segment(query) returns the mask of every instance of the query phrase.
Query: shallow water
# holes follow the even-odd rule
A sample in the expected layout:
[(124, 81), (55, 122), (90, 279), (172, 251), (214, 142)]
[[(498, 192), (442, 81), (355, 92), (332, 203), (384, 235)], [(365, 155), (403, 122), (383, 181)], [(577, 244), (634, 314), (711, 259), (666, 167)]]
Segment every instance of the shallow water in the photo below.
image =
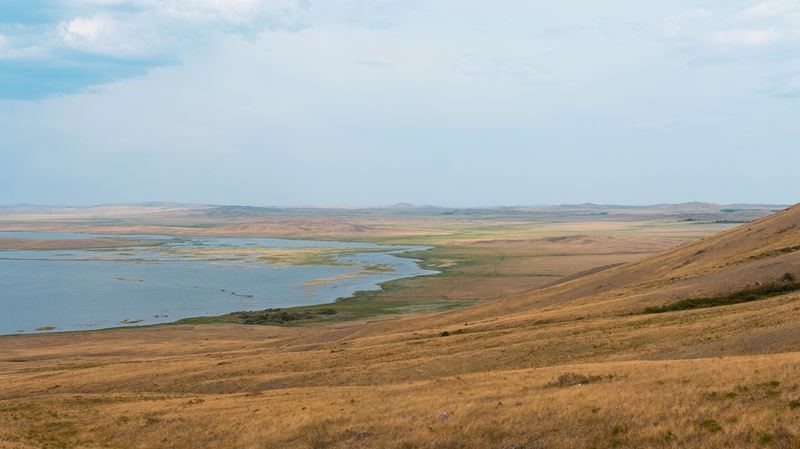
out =
[[(238, 311), (330, 303), (338, 298), (350, 296), (357, 291), (377, 289), (379, 283), (398, 278), (436, 273), (419, 267), (415, 260), (396, 256), (399, 252), (424, 248), (373, 244), (256, 238), (175, 238), (164, 236), (146, 236), (164, 240), (158, 247), (119, 248), (99, 250), (70, 250), (0, 251), (0, 334), (97, 329), (127, 325), (143, 325), (169, 322), (188, 317), (218, 315)], [(193, 248), (245, 251), (261, 248), (335, 248), (348, 252), (335, 257), (336, 262), (352, 265), (293, 265), (259, 262), (247, 255), (200, 260), (184, 251)], [(65, 233), (22, 233), (0, 232), (0, 237), (51, 238), (85, 238), (91, 236)], [(363, 273), (364, 266), (392, 267), (393, 271)], [(342, 276), (361, 273), (358, 277)]]

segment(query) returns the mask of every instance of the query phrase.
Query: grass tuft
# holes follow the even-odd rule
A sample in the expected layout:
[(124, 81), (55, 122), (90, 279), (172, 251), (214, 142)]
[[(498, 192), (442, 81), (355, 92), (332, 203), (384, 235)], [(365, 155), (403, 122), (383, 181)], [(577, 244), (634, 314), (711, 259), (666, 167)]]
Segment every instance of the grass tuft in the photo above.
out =
[[(554, 388), (561, 388), (598, 382), (604, 379), (604, 376), (593, 375), (587, 376), (572, 372), (568, 372), (560, 375), (557, 379), (547, 384), (547, 387)], [(608, 376), (608, 378), (612, 378), (614, 376)]]
[(760, 444), (765, 445), (773, 442), (774, 438), (774, 436), (768, 432), (759, 432), (757, 435), (758, 440)]
[(712, 433), (720, 432), (718, 431), (722, 430), (722, 428), (720, 424), (715, 420), (711, 419), (706, 419), (708, 420), (705, 420), (700, 424), (702, 428), (703, 428), (707, 430)]

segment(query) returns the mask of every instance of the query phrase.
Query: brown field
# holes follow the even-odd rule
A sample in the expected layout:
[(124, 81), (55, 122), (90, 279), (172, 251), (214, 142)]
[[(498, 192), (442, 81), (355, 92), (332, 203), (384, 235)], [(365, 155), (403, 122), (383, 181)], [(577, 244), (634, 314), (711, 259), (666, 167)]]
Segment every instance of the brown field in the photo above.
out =
[[(397, 282), (381, 293), (365, 296), (363, 304), (449, 301), (470, 306), (439, 312), (332, 322), (310, 326), (177, 325), (80, 333), (0, 337), (0, 448), (183, 448), (206, 447), (267, 448), (800, 448), (800, 206), (739, 227), (697, 204), (692, 210), (652, 210), (612, 211), (608, 216), (584, 215), (586, 208), (509, 217), (510, 213), (483, 212), (479, 219), (385, 215), (351, 220), (360, 226), (387, 226), (372, 240), (430, 244), (437, 247), (423, 257), (425, 265), (441, 267), (443, 275)], [(96, 229), (73, 214), (66, 223), (14, 216), (0, 226)], [(683, 300), (709, 301), (717, 306), (646, 314), (647, 307), (676, 306)], [(259, 230), (258, 217), (244, 217), (212, 229), (214, 233), (234, 232), (230, 226)], [(344, 235), (337, 217), (336, 231), (303, 234), (316, 237), (359, 238), (350, 226)], [(747, 220), (768, 212), (742, 212)], [(135, 226), (156, 228), (145, 220)]]
[(39, 239), (17, 238), (8, 238), (0, 237), (0, 250), (39, 250), (62, 249), (89, 249), (112, 248), (121, 248), (133, 246), (142, 246), (152, 244), (152, 242), (141, 241), (122, 239), (107, 239), (97, 238), (75, 239)]

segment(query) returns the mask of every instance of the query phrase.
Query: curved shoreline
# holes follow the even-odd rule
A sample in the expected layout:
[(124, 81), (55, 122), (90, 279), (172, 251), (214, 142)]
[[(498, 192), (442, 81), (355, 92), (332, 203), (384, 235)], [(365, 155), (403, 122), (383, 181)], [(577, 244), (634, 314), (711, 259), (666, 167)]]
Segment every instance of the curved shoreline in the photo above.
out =
[[(350, 309), (354, 301), (367, 295), (379, 294), (387, 290), (388, 286), (395, 282), (421, 277), (441, 274), (440, 270), (432, 270), (424, 266), (424, 260), (406, 255), (411, 252), (427, 251), (434, 248), (428, 246), (424, 247), (418, 246), (399, 248), (378, 248), (386, 251), (381, 253), (394, 257), (412, 260), (418, 272), (404, 275), (401, 271), (399, 277), (377, 281), (366, 287), (362, 285), (348, 294), (337, 297), (332, 300), (325, 297), (321, 303), (280, 307), (276, 309), (269, 309), (257, 308), (253, 311), (243, 311), (242, 309), (222, 314), (196, 315), (183, 318), (179, 317), (170, 321), (158, 322), (152, 322), (152, 320), (141, 320), (137, 317), (121, 320), (119, 325), (115, 324), (107, 326), (88, 329), (60, 329), (59, 323), (48, 323), (43, 320), (40, 326), (24, 332), (16, 332), (10, 331), (1, 336), (37, 335), (55, 333), (90, 332), (101, 330), (158, 326), (169, 324), (180, 324), (204, 322), (235, 322), (229, 317), (244, 314), (252, 314), (267, 311), (277, 311), (291, 313), (302, 311), (340, 306), (346, 303)], [(314, 279), (307, 280), (303, 287), (319, 287), (329, 284), (333, 284), (343, 279), (355, 279), (378, 274), (390, 274), (376, 268), (374, 272), (370, 272), (371, 265), (364, 265), (365, 260), (355, 261), (347, 260), (344, 265), (361, 266), (361, 271), (354, 273), (349, 273)], [(359, 252), (360, 248), (343, 246), (345, 257), (371, 253), (370, 248), (364, 248), (364, 253)], [(358, 243), (378, 247), (385, 245), (376, 243), (335, 241), (343, 244), (352, 243)], [(344, 312), (334, 317), (339, 321), (353, 315), (351, 312)], [(287, 251), (294, 249), (303, 249), (303, 247), (288, 247)], [(273, 322), (272, 324), (290, 324), (286, 322)], [(111, 249), (123, 249), (127, 246), (110, 248)], [(243, 249), (238, 247), (230, 247), (231, 250)], [(250, 298), (254, 296), (249, 294), (244, 296)], [(250, 239), (250, 237), (238, 237), (244, 239)], [(151, 321), (151, 323), (142, 323), (142, 321)], [(142, 314), (149, 316), (149, 311)], [(27, 327), (30, 319), (23, 326)], [(204, 258), (195, 261), (206, 261)], [(319, 264), (320, 268), (327, 264)], [(363, 314), (358, 313), (354, 315), (362, 316)], [(403, 265), (393, 265), (396, 268)], [(326, 279), (323, 284), (320, 279)], [(380, 312), (370, 316), (380, 315)], [(290, 240), (280, 238), (276, 240)], [(168, 312), (169, 316), (175, 312)], [(315, 266), (318, 264), (309, 264)], [(335, 248), (331, 249), (335, 252)]]

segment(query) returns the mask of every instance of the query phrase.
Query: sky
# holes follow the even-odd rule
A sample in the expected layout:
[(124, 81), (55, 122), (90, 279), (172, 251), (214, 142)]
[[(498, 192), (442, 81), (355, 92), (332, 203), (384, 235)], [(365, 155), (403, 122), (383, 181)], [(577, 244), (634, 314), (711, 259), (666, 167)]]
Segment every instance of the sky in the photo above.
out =
[(0, 204), (26, 203), (83, 205), (116, 202), (171, 201), (214, 204), (367, 206), (403, 202), (457, 206), (521, 205), (574, 203), (647, 204), (693, 201), (789, 204), (800, 200), (800, 0), (549, 1), (529, 0), (1, 0), (0, 5)]

